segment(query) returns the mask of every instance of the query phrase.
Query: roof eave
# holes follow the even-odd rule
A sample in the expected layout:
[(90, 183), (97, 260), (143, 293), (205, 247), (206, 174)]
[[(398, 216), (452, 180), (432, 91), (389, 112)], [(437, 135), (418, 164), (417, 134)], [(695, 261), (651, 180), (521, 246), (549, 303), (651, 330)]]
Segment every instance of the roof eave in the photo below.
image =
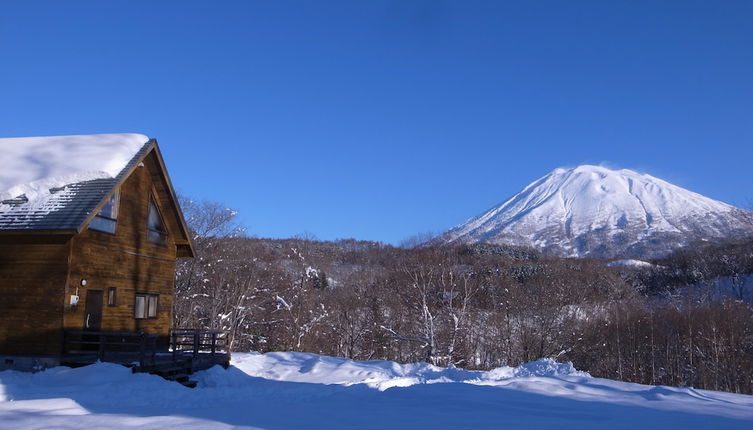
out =
[(0, 231), (0, 235), (17, 235), (21, 234), (28, 235), (74, 235), (80, 232), (76, 229), (64, 229), (56, 230), (52, 229), (46, 230), (24, 229), (18, 229), (10, 230), (4, 229)]
[(195, 257), (195, 251), (191, 235), (186, 222), (170, 177), (159, 148), (155, 139), (151, 139), (155, 142), (154, 149), (157, 160), (162, 171), (166, 182), (168, 191), (178, 217), (179, 225), (182, 231), (183, 237), (185, 237), (185, 241), (176, 241), (176, 245), (178, 257), (182, 257), (191, 258)]

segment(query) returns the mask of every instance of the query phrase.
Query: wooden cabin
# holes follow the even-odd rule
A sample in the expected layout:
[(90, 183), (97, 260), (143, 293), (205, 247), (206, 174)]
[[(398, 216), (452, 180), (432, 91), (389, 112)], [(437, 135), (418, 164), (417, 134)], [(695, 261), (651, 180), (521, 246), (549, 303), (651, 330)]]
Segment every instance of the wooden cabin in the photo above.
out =
[[(170, 335), (175, 281), (176, 259), (194, 255), (190, 236), (156, 140), (137, 134), (111, 134), (0, 139), (0, 269), (0, 368), (28, 369), (49, 367), (64, 362), (69, 351), (66, 336), (85, 333), (118, 333), (124, 341), (131, 334), (150, 337), (165, 345)], [(93, 349), (104, 347), (95, 343)]]

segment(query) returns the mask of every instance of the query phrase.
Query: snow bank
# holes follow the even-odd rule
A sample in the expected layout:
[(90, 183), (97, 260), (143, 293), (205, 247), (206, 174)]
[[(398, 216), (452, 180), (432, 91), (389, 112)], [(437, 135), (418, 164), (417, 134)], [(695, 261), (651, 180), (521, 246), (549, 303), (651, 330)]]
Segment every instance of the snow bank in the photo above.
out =
[(528, 363), (523, 364), (517, 367), (500, 367), (487, 372), (487, 380), (496, 381), (512, 378), (531, 377), (558, 377), (573, 376), (590, 377), (589, 373), (576, 370), (571, 362), (563, 363), (559, 363), (550, 358), (547, 358)]
[(518, 377), (551, 376), (590, 376), (585, 372), (578, 371), (569, 363), (558, 363), (551, 359), (543, 359), (516, 367), (502, 367), (488, 371), (473, 371), (456, 368), (443, 368), (424, 363), (401, 364), (389, 361), (355, 361), (342, 358), (328, 357), (312, 354), (293, 352), (275, 352), (266, 354), (250, 353), (234, 357), (233, 365), (249, 375), (271, 380), (344, 385), (364, 384), (382, 391), (392, 387), (405, 387), (417, 384), (428, 384), (446, 382), (462, 382), (471, 383), (483, 381), (498, 381)]
[(512, 428), (541, 429), (556, 428), (586, 430), (607, 428), (626, 429), (708, 428), (753, 429), (753, 396), (748, 396), (681, 388), (647, 386), (594, 378), (568, 364), (543, 359), (516, 367), (504, 367), (485, 372), (432, 366), (424, 363), (402, 364), (386, 361), (358, 361), (293, 352), (234, 354), (233, 365), (227, 370), (217, 367), (194, 374), (199, 386), (192, 390), (152, 375), (134, 374), (124, 367), (103, 362), (77, 369), (57, 368), (34, 374), (9, 371), (0, 372), (0, 427), (17, 429), (50, 428), (62, 429), (93, 428), (216, 428), (321, 429)]

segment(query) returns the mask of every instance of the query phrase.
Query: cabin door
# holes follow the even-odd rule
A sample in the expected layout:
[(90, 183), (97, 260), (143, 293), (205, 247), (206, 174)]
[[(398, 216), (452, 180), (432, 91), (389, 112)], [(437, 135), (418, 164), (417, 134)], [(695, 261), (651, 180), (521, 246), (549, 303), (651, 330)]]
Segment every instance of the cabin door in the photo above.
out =
[(85, 311), (84, 318), (84, 325), (83, 329), (87, 331), (99, 331), (101, 327), (103, 302), (103, 291), (97, 290), (88, 290), (86, 293)]

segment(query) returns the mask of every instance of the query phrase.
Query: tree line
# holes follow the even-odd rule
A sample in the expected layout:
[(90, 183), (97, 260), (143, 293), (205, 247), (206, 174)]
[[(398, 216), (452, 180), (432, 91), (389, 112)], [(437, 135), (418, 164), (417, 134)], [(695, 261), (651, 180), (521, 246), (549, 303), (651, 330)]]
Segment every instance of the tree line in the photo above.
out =
[[(644, 383), (694, 387), (753, 394), (753, 309), (750, 302), (733, 296), (713, 297), (678, 288), (682, 276), (697, 270), (694, 280), (707, 281), (717, 274), (726, 274), (727, 266), (710, 264), (712, 251), (701, 253), (705, 260), (696, 264), (690, 256), (681, 253), (649, 268), (609, 267), (601, 260), (550, 258), (530, 249), (484, 245), (475, 246), (402, 248), (354, 239), (324, 242), (305, 237), (279, 240), (250, 238), (234, 223), (234, 213), (216, 203), (186, 201), (181, 202), (194, 235), (197, 258), (179, 262), (174, 317), (176, 326), (227, 330), (233, 351), (296, 350), (361, 360), (382, 359), (401, 362), (426, 361), (437, 365), (481, 369), (515, 365), (547, 356), (572, 363), (595, 376)], [(750, 255), (751, 246), (736, 245), (734, 255)]]

